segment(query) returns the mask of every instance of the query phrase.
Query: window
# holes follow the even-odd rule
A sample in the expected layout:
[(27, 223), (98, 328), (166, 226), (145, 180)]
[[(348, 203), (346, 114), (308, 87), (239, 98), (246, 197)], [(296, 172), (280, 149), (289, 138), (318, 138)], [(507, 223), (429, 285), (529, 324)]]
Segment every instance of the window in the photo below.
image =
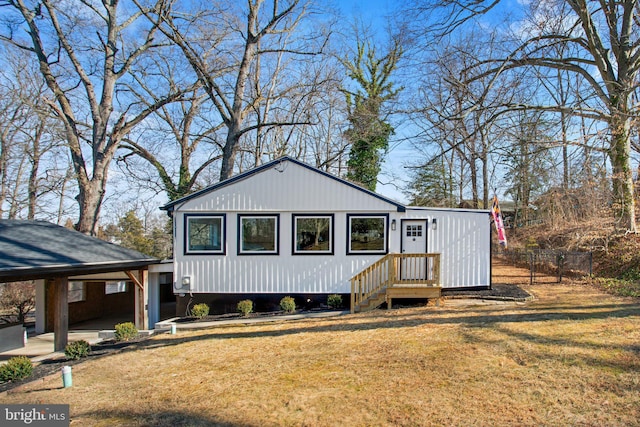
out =
[(422, 235), (422, 225), (407, 225), (406, 233), (407, 237), (421, 237)]
[(293, 215), (293, 237), (294, 235), (293, 250), (293, 254), (333, 254), (333, 215)]
[(225, 215), (185, 215), (186, 224), (185, 247), (185, 254), (208, 254), (212, 253), (225, 254)]
[(72, 281), (68, 283), (68, 303), (79, 302), (86, 300), (86, 290), (85, 283), (80, 281)]
[(111, 294), (122, 293), (127, 292), (127, 285), (125, 281), (114, 281), (112, 282), (106, 282), (105, 285), (105, 294)]
[(279, 250), (278, 234), (279, 234), (279, 215), (239, 215), (238, 244), (238, 254), (278, 254)]
[(358, 253), (387, 254), (387, 229), (388, 215), (347, 215), (348, 229), (349, 238), (347, 252), (349, 254)]

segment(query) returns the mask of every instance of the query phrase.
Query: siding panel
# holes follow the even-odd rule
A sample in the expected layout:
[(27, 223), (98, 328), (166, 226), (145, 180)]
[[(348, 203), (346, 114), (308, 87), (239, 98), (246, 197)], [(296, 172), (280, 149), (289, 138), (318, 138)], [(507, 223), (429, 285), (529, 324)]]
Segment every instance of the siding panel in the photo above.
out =
[[(349, 293), (351, 277), (381, 257), (377, 255), (346, 255), (348, 234), (346, 219), (347, 214), (369, 213), (388, 214), (390, 223), (395, 219), (397, 224), (396, 231), (389, 230), (389, 251), (399, 253), (402, 239), (401, 219), (428, 219), (427, 242), (428, 251), (441, 253), (441, 276), (444, 287), (473, 287), (490, 285), (490, 224), (488, 211), (467, 211), (440, 209), (408, 208), (406, 212), (398, 212), (398, 206), (336, 180), (294, 163), (286, 162), (285, 166), (266, 170), (173, 206), (176, 235), (174, 239), (176, 282), (184, 275), (193, 275), (195, 293)], [(334, 255), (292, 255), (292, 215), (304, 213), (334, 213)], [(184, 213), (226, 213), (225, 255), (184, 255)], [(279, 255), (237, 255), (238, 215), (252, 213), (279, 213)], [(437, 230), (431, 230), (432, 219), (437, 219)]]

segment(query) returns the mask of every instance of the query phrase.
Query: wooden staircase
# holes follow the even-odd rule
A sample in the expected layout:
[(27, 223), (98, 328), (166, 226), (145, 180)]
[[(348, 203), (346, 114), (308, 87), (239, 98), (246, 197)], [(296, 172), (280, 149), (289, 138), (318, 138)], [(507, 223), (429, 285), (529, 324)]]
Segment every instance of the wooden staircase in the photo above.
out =
[(373, 310), (385, 302), (390, 309), (393, 298), (440, 298), (441, 294), (440, 273), (440, 254), (435, 253), (431, 254), (424, 253), (412, 254), (389, 254), (366, 268), (351, 279), (351, 313)]

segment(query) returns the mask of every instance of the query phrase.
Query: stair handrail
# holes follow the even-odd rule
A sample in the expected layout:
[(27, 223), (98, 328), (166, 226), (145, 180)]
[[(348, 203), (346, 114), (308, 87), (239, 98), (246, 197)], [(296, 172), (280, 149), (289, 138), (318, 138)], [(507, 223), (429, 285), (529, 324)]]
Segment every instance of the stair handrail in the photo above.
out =
[(359, 273), (351, 278), (351, 313), (354, 313), (356, 308), (374, 294), (382, 290), (393, 283), (396, 270), (396, 259), (395, 254), (388, 254), (367, 267)]
[[(397, 283), (401, 284), (406, 283), (425, 284), (429, 286), (440, 286), (440, 253), (425, 253), (407, 254), (389, 253), (366, 268), (351, 278), (351, 313), (354, 313), (368, 299), (373, 295)], [(406, 280), (400, 277), (400, 264), (399, 260), (404, 258), (417, 258), (432, 259), (432, 268), (426, 268), (425, 273), (427, 277), (416, 280)]]

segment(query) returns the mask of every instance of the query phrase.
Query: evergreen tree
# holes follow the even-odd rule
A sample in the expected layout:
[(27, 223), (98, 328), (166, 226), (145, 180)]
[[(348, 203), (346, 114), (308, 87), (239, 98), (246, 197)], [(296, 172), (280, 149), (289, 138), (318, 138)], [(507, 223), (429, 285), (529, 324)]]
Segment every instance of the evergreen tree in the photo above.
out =
[(382, 104), (396, 96), (400, 89), (393, 89), (393, 83), (388, 80), (395, 69), (402, 54), (401, 46), (396, 40), (386, 54), (378, 59), (375, 48), (370, 42), (357, 40), (357, 51), (354, 58), (341, 61), (347, 69), (349, 77), (361, 87), (355, 93), (344, 89), (348, 110), (348, 117), (351, 125), (344, 135), (351, 145), (350, 155), (347, 163), (348, 169), (347, 178), (363, 185), (368, 189), (375, 191), (377, 180), (383, 158), (388, 149), (388, 142), (393, 130), (392, 126), (382, 117)]

